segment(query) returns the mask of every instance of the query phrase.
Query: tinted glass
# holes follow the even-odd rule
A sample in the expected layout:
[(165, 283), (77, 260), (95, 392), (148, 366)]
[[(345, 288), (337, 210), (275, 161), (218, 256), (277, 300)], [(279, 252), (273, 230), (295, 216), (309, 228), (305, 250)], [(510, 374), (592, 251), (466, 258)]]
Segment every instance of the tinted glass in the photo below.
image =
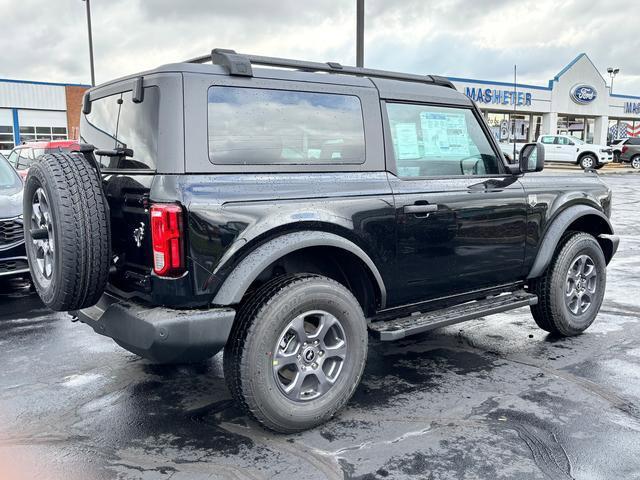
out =
[(631, 139), (630, 137), (626, 143), (626, 145), (631, 145), (635, 146), (640, 145), (640, 138), (632, 137)]
[(387, 108), (398, 174), (403, 177), (474, 175), (500, 174), (499, 159), (471, 109), (454, 108), (409, 104), (388, 103)]
[(227, 87), (215, 87), (208, 89), (208, 130), (210, 159), (215, 164), (359, 164), (364, 162), (365, 156), (363, 119), (360, 101), (357, 96), (279, 90)]
[(541, 139), (541, 143), (546, 144), (553, 144), (555, 140), (556, 137), (552, 136), (543, 136)]
[(115, 157), (98, 156), (103, 168), (116, 169), (156, 169), (158, 135), (159, 88), (146, 86), (143, 103), (133, 103), (131, 91), (102, 98), (92, 101), (91, 112), (85, 116), (87, 123), (83, 124), (81, 135), (82, 141), (91, 144), (102, 150), (112, 150), (116, 148), (128, 148), (133, 150), (133, 158), (119, 159)]

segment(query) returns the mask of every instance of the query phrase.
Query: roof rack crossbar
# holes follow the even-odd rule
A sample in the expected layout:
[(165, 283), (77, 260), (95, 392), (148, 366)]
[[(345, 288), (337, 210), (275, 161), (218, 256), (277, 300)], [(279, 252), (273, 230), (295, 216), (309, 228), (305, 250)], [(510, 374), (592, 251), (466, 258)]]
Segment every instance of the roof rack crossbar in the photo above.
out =
[(233, 66), (239, 64), (248, 65), (248, 71), (251, 72), (251, 65), (259, 65), (300, 70), (299, 71), (336, 73), (390, 79), (427, 83), (431, 83), (451, 88), (455, 88), (449, 80), (443, 77), (432, 75), (420, 75), (357, 67), (345, 66), (335, 62), (324, 63), (255, 55), (239, 54), (232, 50), (214, 49), (210, 55), (202, 56), (188, 60), (187, 63), (204, 63), (209, 62), (226, 67), (231, 75), (240, 75), (251, 76), (253, 73), (236, 73), (232, 71)]

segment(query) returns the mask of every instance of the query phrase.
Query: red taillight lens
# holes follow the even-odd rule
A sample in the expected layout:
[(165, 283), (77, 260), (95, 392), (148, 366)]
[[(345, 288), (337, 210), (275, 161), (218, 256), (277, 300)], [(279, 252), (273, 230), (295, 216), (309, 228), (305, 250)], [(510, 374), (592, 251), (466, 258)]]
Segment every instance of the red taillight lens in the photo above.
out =
[(621, 153), (625, 154), (628, 149), (628, 146), (623, 146), (621, 152)]
[(179, 205), (169, 204), (156, 204), (151, 207), (151, 225), (154, 271), (157, 275), (174, 277), (182, 274), (184, 270), (184, 263), (182, 233), (182, 209)]

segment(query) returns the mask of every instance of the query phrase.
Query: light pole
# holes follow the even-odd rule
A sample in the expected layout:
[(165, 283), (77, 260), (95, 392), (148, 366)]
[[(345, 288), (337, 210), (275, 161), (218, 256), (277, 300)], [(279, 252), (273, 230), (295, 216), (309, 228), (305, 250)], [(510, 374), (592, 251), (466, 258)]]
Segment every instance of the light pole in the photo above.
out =
[(613, 92), (613, 85), (615, 76), (619, 73), (620, 69), (618, 68), (609, 67), (608, 66), (607, 71), (609, 74), (611, 79), (610, 94), (614, 93)]
[(357, 14), (356, 31), (356, 67), (363, 67), (364, 55), (364, 0), (357, 0), (357, 9), (356, 16)]
[(94, 58), (93, 53), (92, 30), (91, 23), (90, 0), (83, 0), (86, 4), (86, 10), (88, 33), (89, 50), (90, 60), (91, 86), (95, 86)]

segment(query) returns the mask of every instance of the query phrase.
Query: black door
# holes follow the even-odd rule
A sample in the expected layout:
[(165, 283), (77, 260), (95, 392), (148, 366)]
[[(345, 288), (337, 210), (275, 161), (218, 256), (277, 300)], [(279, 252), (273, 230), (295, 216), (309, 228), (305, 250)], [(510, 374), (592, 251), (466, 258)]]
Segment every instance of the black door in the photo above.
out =
[(392, 139), (390, 166), (394, 174), (390, 178), (396, 210), (397, 226), (397, 289), (392, 292), (390, 300), (396, 305), (423, 301), (513, 282), (521, 278), (525, 245), (526, 208), (524, 191), (516, 176), (506, 173), (501, 158), (494, 150), (473, 109), (387, 102), (388, 130)]

